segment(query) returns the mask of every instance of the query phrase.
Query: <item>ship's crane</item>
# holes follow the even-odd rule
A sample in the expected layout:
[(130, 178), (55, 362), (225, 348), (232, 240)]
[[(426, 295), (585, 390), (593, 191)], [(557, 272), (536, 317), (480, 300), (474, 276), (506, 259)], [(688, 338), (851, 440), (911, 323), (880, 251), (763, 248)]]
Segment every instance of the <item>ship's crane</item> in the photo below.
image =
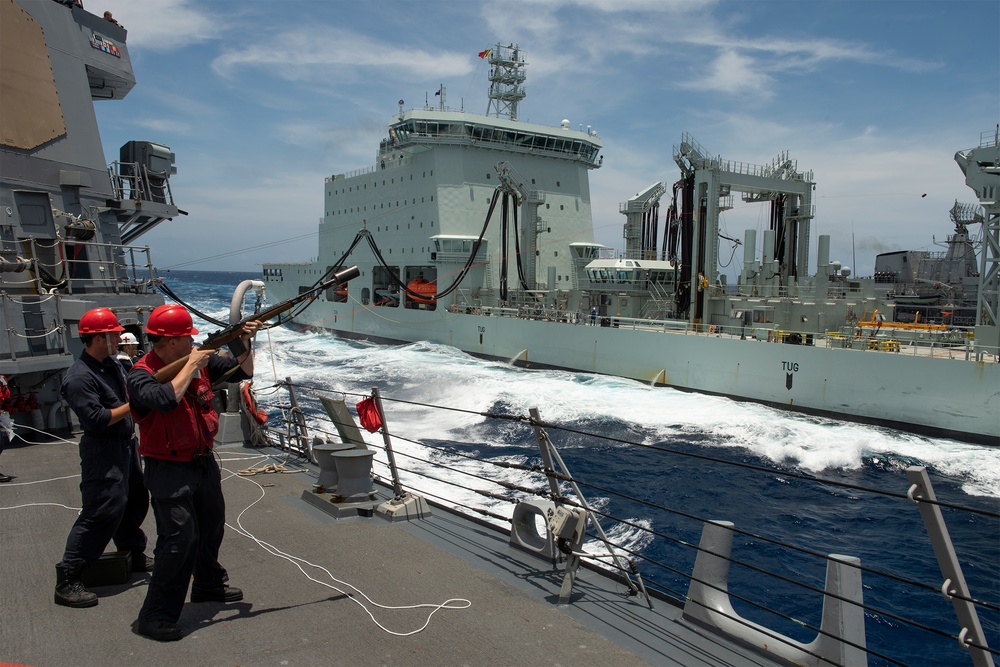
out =
[[(709, 290), (700, 289), (707, 282), (714, 283), (717, 274), (720, 212), (732, 207), (732, 191), (741, 192), (745, 202), (771, 201), (771, 228), (766, 232), (761, 263), (767, 267), (768, 289), (790, 286), (798, 281), (800, 275), (808, 275), (810, 223), (813, 213), (811, 199), (813, 187), (812, 172), (799, 172), (795, 161), (784, 151), (767, 164), (757, 165), (712, 156), (692, 137), (685, 132), (679, 144), (674, 146), (673, 156), (682, 173), (679, 188), (683, 196), (683, 206), (674, 223), (678, 229), (670, 231), (670, 246), (666, 253), (680, 259), (678, 288), (688, 293), (678, 295), (678, 309), (687, 313), (689, 321), (699, 323), (708, 315)], [(747, 236), (745, 253), (752, 252), (757, 240)], [(699, 273), (704, 279), (695, 280)]]
[(620, 205), (620, 212), (626, 216), (626, 220), (624, 233), (625, 239), (625, 258), (653, 260), (657, 259), (657, 243), (659, 202), (666, 190), (662, 182), (656, 182), (638, 193), (628, 200)]

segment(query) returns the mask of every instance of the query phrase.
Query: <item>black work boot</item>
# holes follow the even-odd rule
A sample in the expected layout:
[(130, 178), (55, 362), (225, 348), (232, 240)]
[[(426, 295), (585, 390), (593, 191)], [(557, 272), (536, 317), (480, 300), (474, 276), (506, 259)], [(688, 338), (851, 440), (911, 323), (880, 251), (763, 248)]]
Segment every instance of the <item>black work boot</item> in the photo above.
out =
[(54, 602), (59, 605), (77, 608), (93, 607), (99, 603), (97, 595), (87, 590), (83, 585), (80, 579), (85, 564), (84, 560), (72, 560), (68, 565), (56, 564), (57, 580), (54, 596)]
[(130, 555), (131, 571), (133, 573), (145, 573), (152, 572), (153, 568), (154, 560), (150, 557), (140, 551), (132, 551)]

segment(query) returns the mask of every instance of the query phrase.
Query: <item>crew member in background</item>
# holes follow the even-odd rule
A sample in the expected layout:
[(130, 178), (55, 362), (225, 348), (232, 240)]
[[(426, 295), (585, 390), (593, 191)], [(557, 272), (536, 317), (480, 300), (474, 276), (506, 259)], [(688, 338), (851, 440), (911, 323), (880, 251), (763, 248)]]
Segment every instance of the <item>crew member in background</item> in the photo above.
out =
[[(149, 489), (157, 527), (156, 564), (135, 628), (137, 634), (159, 641), (175, 641), (183, 636), (177, 624), (190, 583), (192, 603), (206, 601), (235, 602), (243, 599), (242, 590), (228, 585), (228, 574), (217, 560), (224, 532), (225, 507), (219, 466), (213, 454), (213, 439), (218, 430), (219, 417), (212, 405), (212, 385), (224, 377), (229, 383), (251, 378), (253, 374), (253, 357), (249, 344), (261, 325), (256, 320), (244, 324), (240, 339), (245, 349), (239, 358), (193, 347), (193, 336), (198, 333), (187, 310), (178, 304), (160, 306), (151, 313), (145, 328), (152, 347), (135, 365), (127, 380), (132, 412), (139, 424), (146, 485)], [(153, 375), (171, 362), (187, 359), (174, 377), (161, 384)]]
[(126, 373), (130, 370), (139, 356), (138, 349), (138, 341), (134, 334), (126, 332), (121, 335), (119, 346), (119, 351), (116, 356)]
[(147, 539), (141, 527), (149, 508), (149, 497), (143, 483), (134, 431), (134, 423), (130, 414), (123, 369), (115, 359), (122, 328), (113, 312), (105, 307), (86, 312), (79, 321), (79, 334), (86, 348), (66, 372), (60, 392), (77, 416), (83, 430), (80, 443), (82, 509), (68, 536), (62, 561), (56, 565), (57, 577), (54, 599), (56, 604), (73, 607), (90, 607), (98, 604), (98, 597), (83, 586), (81, 576), (86, 564), (98, 559), (112, 539), (119, 551), (130, 552), (132, 572), (145, 572), (151, 570), (152, 562), (145, 554)]
[[(0, 375), (0, 455), (10, 443), (13, 434), (10, 417), (7, 411), (7, 405), (10, 400), (10, 393), (7, 381), (4, 375)], [(12, 481), (13, 477), (0, 471), (0, 483), (4, 483)]]

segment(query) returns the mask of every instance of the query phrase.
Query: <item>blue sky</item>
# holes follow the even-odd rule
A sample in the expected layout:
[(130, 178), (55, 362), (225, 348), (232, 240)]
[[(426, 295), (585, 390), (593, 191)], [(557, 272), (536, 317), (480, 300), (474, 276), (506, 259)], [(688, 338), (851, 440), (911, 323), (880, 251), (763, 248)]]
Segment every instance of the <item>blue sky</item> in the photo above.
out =
[[(315, 255), (325, 176), (369, 166), (400, 98), (407, 108), (421, 107), (443, 83), (449, 106), (484, 113), (488, 87), (485, 64), (475, 54), (497, 42), (517, 42), (527, 57), (527, 98), (520, 106), (521, 119), (555, 126), (565, 117), (576, 127), (591, 125), (603, 142), (604, 167), (590, 174), (596, 240), (621, 250), (623, 218), (617, 205), (653, 182), (673, 183), (679, 175), (671, 150), (686, 131), (709, 151), (726, 159), (763, 164), (787, 149), (801, 170), (814, 171), (816, 209), (809, 263), (814, 272), (816, 235), (832, 235), (831, 257), (870, 276), (877, 252), (933, 246), (952, 231), (947, 214), (954, 201), (975, 202), (953, 157), (956, 150), (973, 147), (1000, 119), (1000, 1), (880, 1), (510, 0), (488, 3), (465, 0), (157, 0), (85, 0), (88, 11), (110, 10), (129, 32), (128, 43), (138, 83), (124, 101), (96, 103), (109, 163), (127, 139), (151, 140), (170, 146), (178, 158), (172, 186), (176, 202), (190, 215), (166, 222), (143, 238), (160, 269), (255, 270), (266, 261), (305, 261)], [(767, 208), (740, 203), (723, 215), (723, 233), (742, 239), (744, 228), (766, 229)], [(729, 242), (721, 241), (719, 257), (728, 258)]]

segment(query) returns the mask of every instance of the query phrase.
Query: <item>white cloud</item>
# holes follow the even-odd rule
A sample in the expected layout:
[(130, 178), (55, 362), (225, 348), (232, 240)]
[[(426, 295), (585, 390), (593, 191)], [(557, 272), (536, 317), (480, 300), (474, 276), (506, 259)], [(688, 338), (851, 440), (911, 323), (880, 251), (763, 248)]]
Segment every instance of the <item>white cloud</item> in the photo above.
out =
[[(947, 210), (955, 199), (971, 199), (951, 155), (995, 122), (997, 63), (984, 63), (970, 72), (965, 51), (928, 35), (945, 34), (937, 24), (970, 5), (959, 1), (942, 10), (933, 5), (867, 34), (856, 27), (873, 24), (870, 14), (888, 15), (884, 3), (857, 4), (855, 20), (835, 2), (800, 11), (798, 21), (762, 2), (751, 12), (734, 3), (645, 0), (513, 0), (503, 12), (490, 6), (432, 0), (417, 3), (277, 2), (144, 2), (109, 0), (105, 3), (126, 26), (139, 85), (121, 105), (109, 103), (110, 147), (134, 138), (161, 141), (177, 152), (179, 173), (172, 181), (180, 203), (192, 216), (173, 222), (194, 233), (212, 229), (236, 239), (273, 240), (314, 232), (322, 209), (323, 177), (369, 166), (398, 98), (418, 106), (444, 82), (450, 106), (485, 112), (486, 64), (475, 53), (495, 43), (518, 42), (528, 58), (528, 96), (519, 111), (522, 119), (556, 126), (561, 118), (596, 128), (604, 143), (605, 166), (591, 175), (592, 204), (598, 240), (620, 248), (622, 223), (617, 204), (655, 179), (670, 184), (679, 176), (670, 149), (685, 131), (727, 159), (764, 163), (784, 149), (815, 174), (818, 216), (812, 235), (830, 232), (842, 261), (856, 251), (859, 270), (870, 272), (876, 250), (920, 246), (948, 233)], [(731, 235), (759, 224), (761, 206), (740, 205), (724, 217)], [(259, 251), (252, 261), (304, 259), (316, 252), (314, 243), (276, 245), (273, 257)], [(167, 265), (166, 251), (188, 258), (191, 246), (158, 241), (157, 256)], [(973, 40), (986, 29), (964, 20), (952, 28)], [(855, 249), (849, 244), (852, 220), (855, 226)], [(237, 259), (212, 268), (239, 266)]]
[(319, 24), (284, 32), (267, 41), (258, 41), (225, 51), (212, 62), (212, 69), (221, 76), (231, 77), (240, 69), (266, 69), (275, 75), (289, 80), (324, 79), (331, 75), (331, 68), (345, 70), (353, 78), (371, 75), (370, 70), (380, 70), (377, 76), (424, 75), (431, 72), (438, 76), (463, 76), (473, 69), (470, 54), (443, 51), (439, 53), (399, 46), (390, 42)]
[(713, 61), (707, 73), (702, 77), (680, 84), (681, 87), (697, 90), (714, 91), (732, 95), (749, 95), (762, 99), (771, 99), (772, 93), (771, 86), (773, 79), (761, 69), (754, 59), (731, 50), (725, 50)]
[(128, 41), (130, 48), (141, 48), (156, 51), (172, 51), (218, 37), (226, 25), (192, 0), (158, 0), (154, 2), (141, 2), (134, 0), (103, 0), (101, 5), (104, 10), (112, 11), (114, 18), (128, 30)]

